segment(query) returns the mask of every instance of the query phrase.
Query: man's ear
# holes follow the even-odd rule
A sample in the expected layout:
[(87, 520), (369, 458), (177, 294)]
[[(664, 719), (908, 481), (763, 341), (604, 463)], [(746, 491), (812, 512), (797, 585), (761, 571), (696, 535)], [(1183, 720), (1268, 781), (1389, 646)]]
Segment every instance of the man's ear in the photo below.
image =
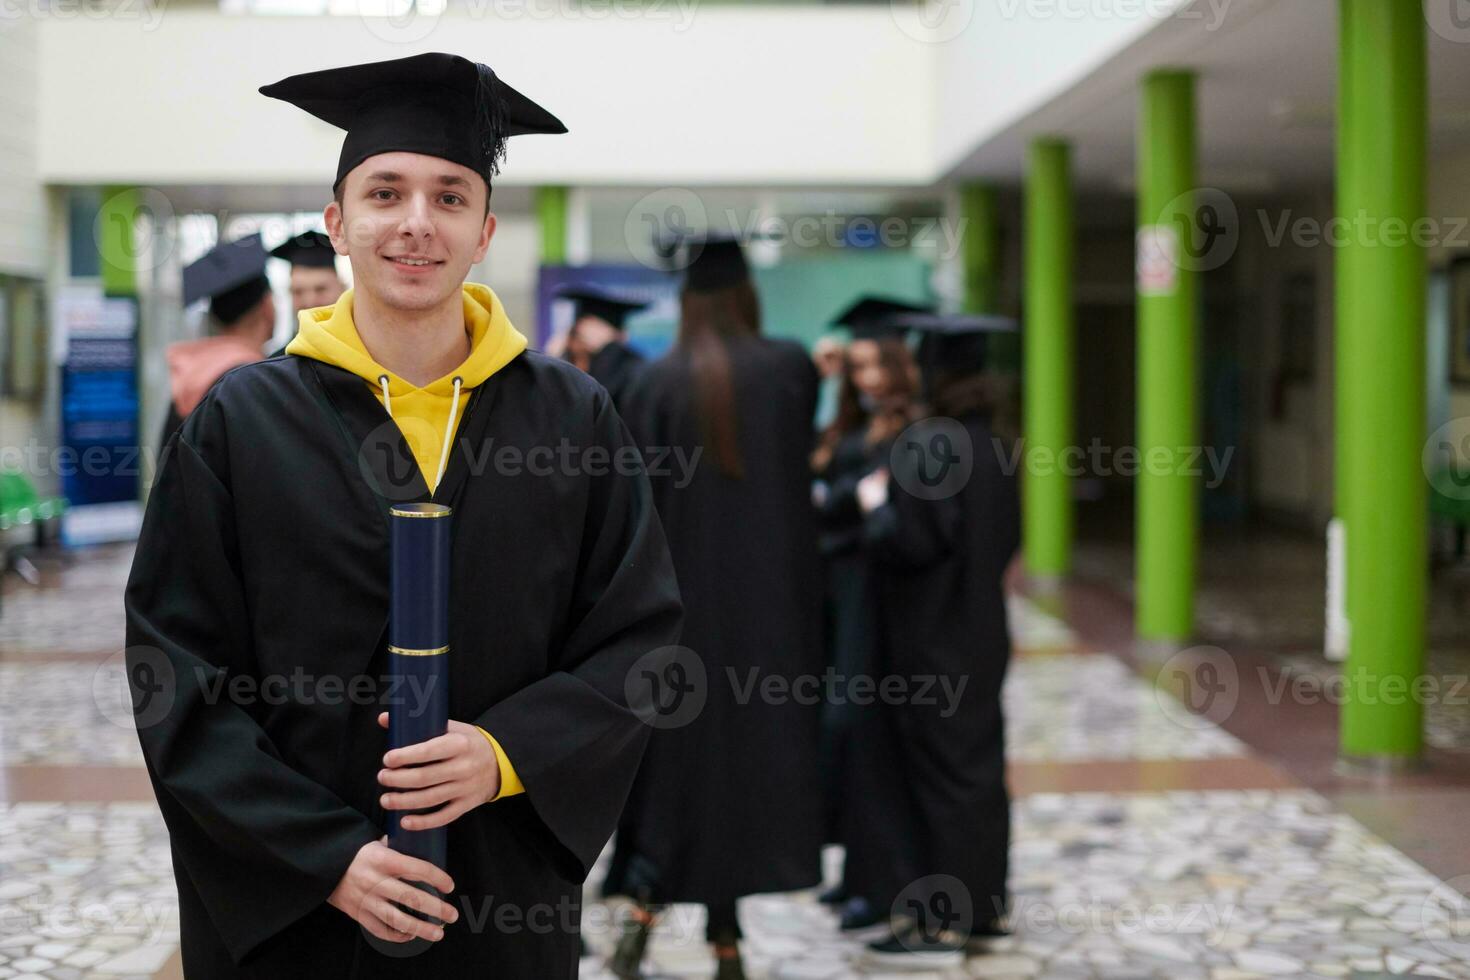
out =
[(493, 212), (487, 212), (482, 228), (478, 245), (473, 257), (472, 265), (481, 262), (488, 251), (488, 247), (497, 227), (497, 218)]
[(327, 232), (335, 252), (339, 255), (348, 255), (347, 243), (342, 206), (334, 199), (323, 209), (323, 216)]

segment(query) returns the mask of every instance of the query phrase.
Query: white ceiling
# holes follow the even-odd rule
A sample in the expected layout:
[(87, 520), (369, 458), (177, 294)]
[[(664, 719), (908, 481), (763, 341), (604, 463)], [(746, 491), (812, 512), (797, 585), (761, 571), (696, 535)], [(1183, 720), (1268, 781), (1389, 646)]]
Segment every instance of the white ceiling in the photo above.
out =
[[(1075, 177), (1081, 185), (1128, 189), (1134, 182), (1135, 128), (1141, 75), (1159, 67), (1188, 67), (1197, 70), (1200, 183), (1250, 192), (1326, 182), (1333, 172), (1339, 0), (1224, 0), (1224, 16), (1218, 19), (1204, 0), (1189, 7), (1200, 16), (1169, 18), (1078, 85), (982, 145), (951, 174), (1016, 183), (1023, 172), (1025, 148), (1036, 135), (1062, 135), (1073, 141)], [(1470, 145), (1470, 35), (1457, 43), (1427, 28), (1430, 76), (1431, 149), (1434, 154), (1454, 152)]]

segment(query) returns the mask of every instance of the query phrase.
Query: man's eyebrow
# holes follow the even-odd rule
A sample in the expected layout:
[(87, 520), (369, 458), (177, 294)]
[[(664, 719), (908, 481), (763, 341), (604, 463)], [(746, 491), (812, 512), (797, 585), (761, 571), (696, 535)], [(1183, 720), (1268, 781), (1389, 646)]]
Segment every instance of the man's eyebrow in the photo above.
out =
[(461, 176), (450, 174), (444, 174), (439, 176), (438, 181), (443, 186), (456, 186), (470, 188), (470, 182)]
[(391, 183), (400, 181), (402, 178), (401, 174), (391, 171), (378, 171), (368, 175), (366, 179), (369, 181), (378, 181)]
[[(379, 182), (394, 183), (402, 181), (403, 177), (400, 173), (392, 171), (377, 171), (367, 175), (366, 180), (370, 182)], [(469, 181), (461, 176), (452, 174), (442, 174), (437, 177), (437, 182), (442, 186), (454, 186), (467, 188), (471, 186)]]

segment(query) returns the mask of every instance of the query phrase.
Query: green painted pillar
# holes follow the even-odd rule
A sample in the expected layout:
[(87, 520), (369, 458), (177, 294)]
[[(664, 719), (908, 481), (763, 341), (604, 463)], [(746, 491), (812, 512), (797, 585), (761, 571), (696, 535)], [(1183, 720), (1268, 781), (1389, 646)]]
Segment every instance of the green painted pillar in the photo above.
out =
[(1136, 630), (1145, 639), (1182, 641), (1192, 634), (1200, 487), (1191, 447), (1199, 447), (1197, 411), (1197, 300), (1195, 276), (1181, 259), (1193, 218), (1195, 178), (1195, 78), (1189, 71), (1158, 71), (1143, 79), (1138, 144), (1138, 246), (1137, 433), (1140, 461), (1136, 500)]
[(141, 197), (136, 188), (124, 186), (109, 186), (104, 189), (95, 227), (99, 261), (99, 271), (105, 295), (116, 297), (132, 297), (138, 294), (137, 274), (145, 257), (138, 254), (134, 238), (134, 225), (141, 206)]
[(1000, 258), (997, 196), (994, 186), (983, 182), (971, 182), (960, 188), (961, 219), (964, 223), (962, 237), (962, 262), (964, 278), (964, 306), (968, 313), (997, 313), (999, 304)]
[(550, 265), (563, 264), (567, 261), (567, 234), (569, 189), (564, 186), (544, 186), (538, 188), (536, 194), (536, 205), (541, 237), (541, 263)]
[(1023, 555), (1028, 574), (1044, 577), (1062, 576), (1070, 570), (1073, 533), (1072, 481), (1060, 464), (1067, 447), (1073, 445), (1074, 365), (1075, 360), (1073, 299), (1074, 223), (1070, 176), (1070, 147), (1063, 141), (1043, 138), (1031, 144), (1025, 178), (1024, 219), (1024, 262), (1023, 423), (1026, 458), (1033, 463), (1022, 471)]
[(1336, 254), (1336, 511), (1346, 527), (1346, 606), (1350, 638), (1341, 715), (1341, 751), (1345, 756), (1390, 763), (1411, 761), (1421, 751), (1422, 707), (1411, 694), (1424, 666), (1426, 582), (1426, 484), (1420, 461), (1425, 436), (1425, 320), (1426, 256), (1408, 232), (1426, 210), (1426, 33), (1421, 5), (1397, 0), (1340, 0), (1337, 214), (1345, 231)]

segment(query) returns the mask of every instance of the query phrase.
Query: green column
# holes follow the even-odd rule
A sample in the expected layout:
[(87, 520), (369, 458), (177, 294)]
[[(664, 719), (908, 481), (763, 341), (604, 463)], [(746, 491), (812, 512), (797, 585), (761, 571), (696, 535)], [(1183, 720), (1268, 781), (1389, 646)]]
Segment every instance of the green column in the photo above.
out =
[(1192, 633), (1200, 485), (1191, 448), (1199, 445), (1197, 410), (1197, 312), (1195, 275), (1180, 261), (1193, 220), (1193, 193), (1195, 186), (1195, 81), (1192, 72), (1159, 70), (1143, 79), (1138, 144), (1138, 192), (1139, 260), (1137, 352), (1137, 433), (1140, 462), (1136, 501), (1136, 629), (1146, 639), (1183, 640)]
[(964, 303), (967, 313), (996, 313), (999, 304), (1000, 258), (997, 197), (995, 187), (982, 181), (964, 184), (960, 190), (961, 218), (963, 222), (961, 255), (964, 278)]
[(1067, 447), (1074, 443), (1073, 424), (1074, 317), (1073, 312), (1073, 207), (1070, 183), (1070, 148), (1063, 140), (1041, 139), (1030, 146), (1025, 182), (1023, 396), (1024, 457), (1031, 462), (1022, 471), (1023, 554), (1028, 573), (1044, 577), (1062, 576), (1070, 570), (1073, 530), (1071, 479), (1059, 464)]
[(1425, 319), (1426, 257), (1407, 232), (1426, 209), (1426, 34), (1421, 5), (1397, 0), (1340, 0), (1340, 22), (1337, 211), (1343, 233), (1336, 254), (1336, 511), (1345, 524), (1349, 653), (1340, 722), (1341, 752), (1348, 757), (1409, 761), (1421, 750), (1422, 708), (1409, 693), (1423, 669), (1426, 589), (1426, 484), (1419, 460), (1425, 437)]
[(544, 186), (538, 188), (536, 194), (536, 205), (541, 237), (541, 260), (543, 264), (564, 264), (567, 259), (567, 230), (569, 189), (564, 186)]
[(138, 292), (137, 276), (143, 257), (138, 254), (134, 239), (134, 226), (141, 207), (141, 198), (136, 188), (124, 186), (109, 186), (104, 189), (95, 227), (99, 261), (99, 271), (105, 295), (119, 297), (136, 296)]

